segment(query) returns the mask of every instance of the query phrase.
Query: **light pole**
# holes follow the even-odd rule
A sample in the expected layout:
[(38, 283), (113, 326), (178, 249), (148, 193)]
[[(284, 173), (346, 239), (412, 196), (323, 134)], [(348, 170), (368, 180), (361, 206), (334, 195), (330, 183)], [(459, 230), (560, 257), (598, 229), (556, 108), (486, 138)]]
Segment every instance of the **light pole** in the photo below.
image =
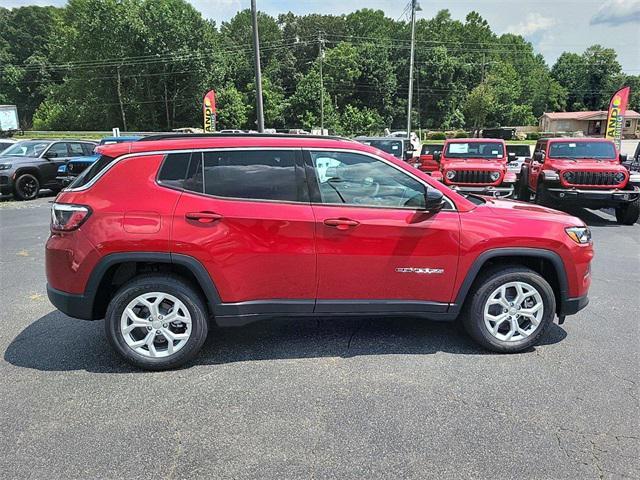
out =
[(414, 55), (415, 53), (415, 30), (416, 16), (417, 0), (411, 0), (411, 40), (410, 57), (409, 80), (408, 105), (407, 120), (407, 138), (411, 139), (411, 122), (412, 108), (413, 86)]
[(321, 32), (319, 35), (319, 63), (320, 85), (320, 118), (321, 134), (324, 135), (324, 95), (323, 72), (324, 44), (324, 40)]
[(254, 60), (255, 64), (256, 101), (257, 125), (258, 131), (262, 134), (264, 131), (264, 124), (263, 101), (262, 91), (261, 68), (260, 63), (259, 40), (257, 16), (256, 0), (251, 0), (251, 7), (253, 31)]

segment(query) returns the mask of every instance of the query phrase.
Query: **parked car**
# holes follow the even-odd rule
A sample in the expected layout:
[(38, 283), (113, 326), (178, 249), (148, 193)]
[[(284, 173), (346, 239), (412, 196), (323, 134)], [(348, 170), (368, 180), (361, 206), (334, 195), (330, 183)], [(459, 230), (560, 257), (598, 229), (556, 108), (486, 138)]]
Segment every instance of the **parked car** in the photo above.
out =
[(604, 138), (544, 138), (537, 141), (532, 158), (525, 161), (518, 186), (519, 198), (526, 201), (535, 199), (536, 203), (543, 205), (573, 205), (596, 209), (608, 207), (614, 208), (618, 223), (630, 225), (636, 222), (640, 216), (640, 174), (631, 172), (621, 164), (627, 157), (618, 153), (614, 143)]
[(58, 196), (52, 207), (51, 235), (46, 243), (47, 291), (52, 303), (69, 316), (89, 320), (105, 318), (106, 339), (125, 360), (141, 368), (156, 370), (176, 367), (194, 357), (205, 341), (210, 317), (220, 325), (239, 326), (255, 320), (283, 316), (406, 315), (450, 322), (460, 316), (470, 335), (483, 347), (500, 352), (520, 352), (536, 344), (557, 315), (560, 321), (587, 306), (593, 253), (590, 231), (580, 219), (543, 207), (456, 193), (397, 157), (363, 144), (335, 137), (258, 135), (249, 136), (160, 135), (127, 145), (103, 146), (100, 159)]
[(361, 137), (363, 136), (354, 138), (359, 142), (376, 148), (392, 155), (397, 158), (407, 161), (413, 158), (415, 152), (409, 139), (389, 136), (390, 137)]
[(441, 153), (444, 146), (443, 144), (423, 144), (421, 150), (420, 155), (418, 158), (418, 162), (414, 163), (415, 167), (425, 172), (431, 172), (438, 171), (440, 166), (438, 161), (434, 158), (434, 154)]
[[(415, 152), (419, 152), (421, 149), (421, 142), (419, 137), (416, 133), (412, 131), (408, 138)], [(389, 132), (388, 136), (395, 137), (403, 138), (407, 138), (407, 131), (395, 131), (393, 132)], [(385, 135), (387, 131), (385, 128)]]
[(434, 159), (440, 164), (440, 175), (433, 175), (449, 187), (458, 191), (498, 197), (509, 197), (513, 195), (516, 178), (515, 173), (508, 171), (506, 149), (504, 140), (498, 139), (485, 139), (472, 138), (468, 139), (446, 139), (442, 153), (434, 153)]
[(9, 147), (16, 143), (16, 141), (8, 138), (0, 138), (0, 154)]
[[(95, 150), (90, 156), (82, 156), (70, 159), (63, 165), (62, 164), (58, 169), (57, 181), (64, 187), (68, 186), (75, 178), (98, 159), (101, 156)], [(107, 145), (119, 143), (131, 142), (139, 140), (142, 136), (119, 136), (117, 137), (106, 137), (100, 140), (97, 146)]]
[(507, 170), (516, 174), (516, 178), (519, 178), (520, 172), (525, 160), (526, 159), (531, 157), (531, 149), (529, 145), (525, 144), (507, 144), (506, 147), (508, 159)]
[(94, 142), (75, 140), (24, 140), (16, 143), (0, 154), (0, 193), (4, 195), (13, 194), (17, 199), (26, 200), (36, 198), (41, 188), (46, 188), (57, 192), (61, 190), (62, 186), (56, 179), (59, 166), (64, 165), (67, 160), (72, 157), (91, 155), (95, 146)]

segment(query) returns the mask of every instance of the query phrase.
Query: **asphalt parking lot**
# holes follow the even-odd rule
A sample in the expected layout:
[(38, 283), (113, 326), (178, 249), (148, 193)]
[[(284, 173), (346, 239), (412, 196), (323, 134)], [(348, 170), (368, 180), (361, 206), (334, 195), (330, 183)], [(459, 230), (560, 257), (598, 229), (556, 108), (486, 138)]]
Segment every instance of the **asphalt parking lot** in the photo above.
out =
[(48, 235), (49, 200), (47, 196), (31, 202), (0, 202), (0, 297), (2, 301), (0, 339), (0, 470), (2, 478), (337, 478), (484, 478), (589, 479), (640, 478), (639, 338), (640, 302), (640, 225), (619, 227), (610, 213), (582, 210), (575, 212), (592, 226), (596, 248), (590, 306), (561, 326), (553, 325), (539, 347), (522, 354), (507, 356), (482, 352), (454, 326), (409, 319), (281, 319), (236, 329), (213, 329), (200, 357), (185, 370), (146, 374), (128, 367), (110, 350), (103, 335), (103, 322), (73, 320), (54, 310), (46, 296), (42, 248)]

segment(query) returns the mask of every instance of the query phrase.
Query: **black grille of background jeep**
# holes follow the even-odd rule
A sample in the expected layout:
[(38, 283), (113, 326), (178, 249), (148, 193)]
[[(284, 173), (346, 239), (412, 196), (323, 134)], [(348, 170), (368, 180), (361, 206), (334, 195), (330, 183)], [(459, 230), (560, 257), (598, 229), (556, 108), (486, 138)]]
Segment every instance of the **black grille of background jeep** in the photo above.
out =
[(498, 173), (500, 176), (500, 171), (472, 170), (457, 170), (454, 179), (448, 179), (449, 182), (454, 184), (458, 183), (477, 184), (493, 184), (498, 180), (492, 180), (490, 176), (493, 173)]
[(612, 186), (621, 183), (615, 180), (615, 176), (617, 172), (587, 171), (566, 171), (562, 174), (565, 182), (570, 185), (583, 185), (606, 186)]
[(67, 172), (71, 174), (77, 175), (81, 173), (88, 167), (91, 165), (91, 162), (71, 162), (67, 164)]

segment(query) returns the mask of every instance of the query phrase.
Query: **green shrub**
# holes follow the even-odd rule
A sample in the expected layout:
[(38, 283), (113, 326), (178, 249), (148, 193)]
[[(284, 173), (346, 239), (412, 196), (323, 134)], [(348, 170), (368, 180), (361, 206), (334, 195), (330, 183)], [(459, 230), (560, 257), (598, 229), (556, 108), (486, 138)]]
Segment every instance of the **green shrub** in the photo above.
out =
[(530, 132), (528, 133), (527, 134), (527, 140), (537, 140), (540, 138), (540, 134), (537, 132)]
[(428, 139), (433, 140), (445, 140), (446, 138), (446, 136), (444, 132), (430, 132), (427, 136)]
[(468, 138), (469, 136), (468, 132), (462, 131), (458, 131), (460, 132), (456, 132), (454, 138)]

